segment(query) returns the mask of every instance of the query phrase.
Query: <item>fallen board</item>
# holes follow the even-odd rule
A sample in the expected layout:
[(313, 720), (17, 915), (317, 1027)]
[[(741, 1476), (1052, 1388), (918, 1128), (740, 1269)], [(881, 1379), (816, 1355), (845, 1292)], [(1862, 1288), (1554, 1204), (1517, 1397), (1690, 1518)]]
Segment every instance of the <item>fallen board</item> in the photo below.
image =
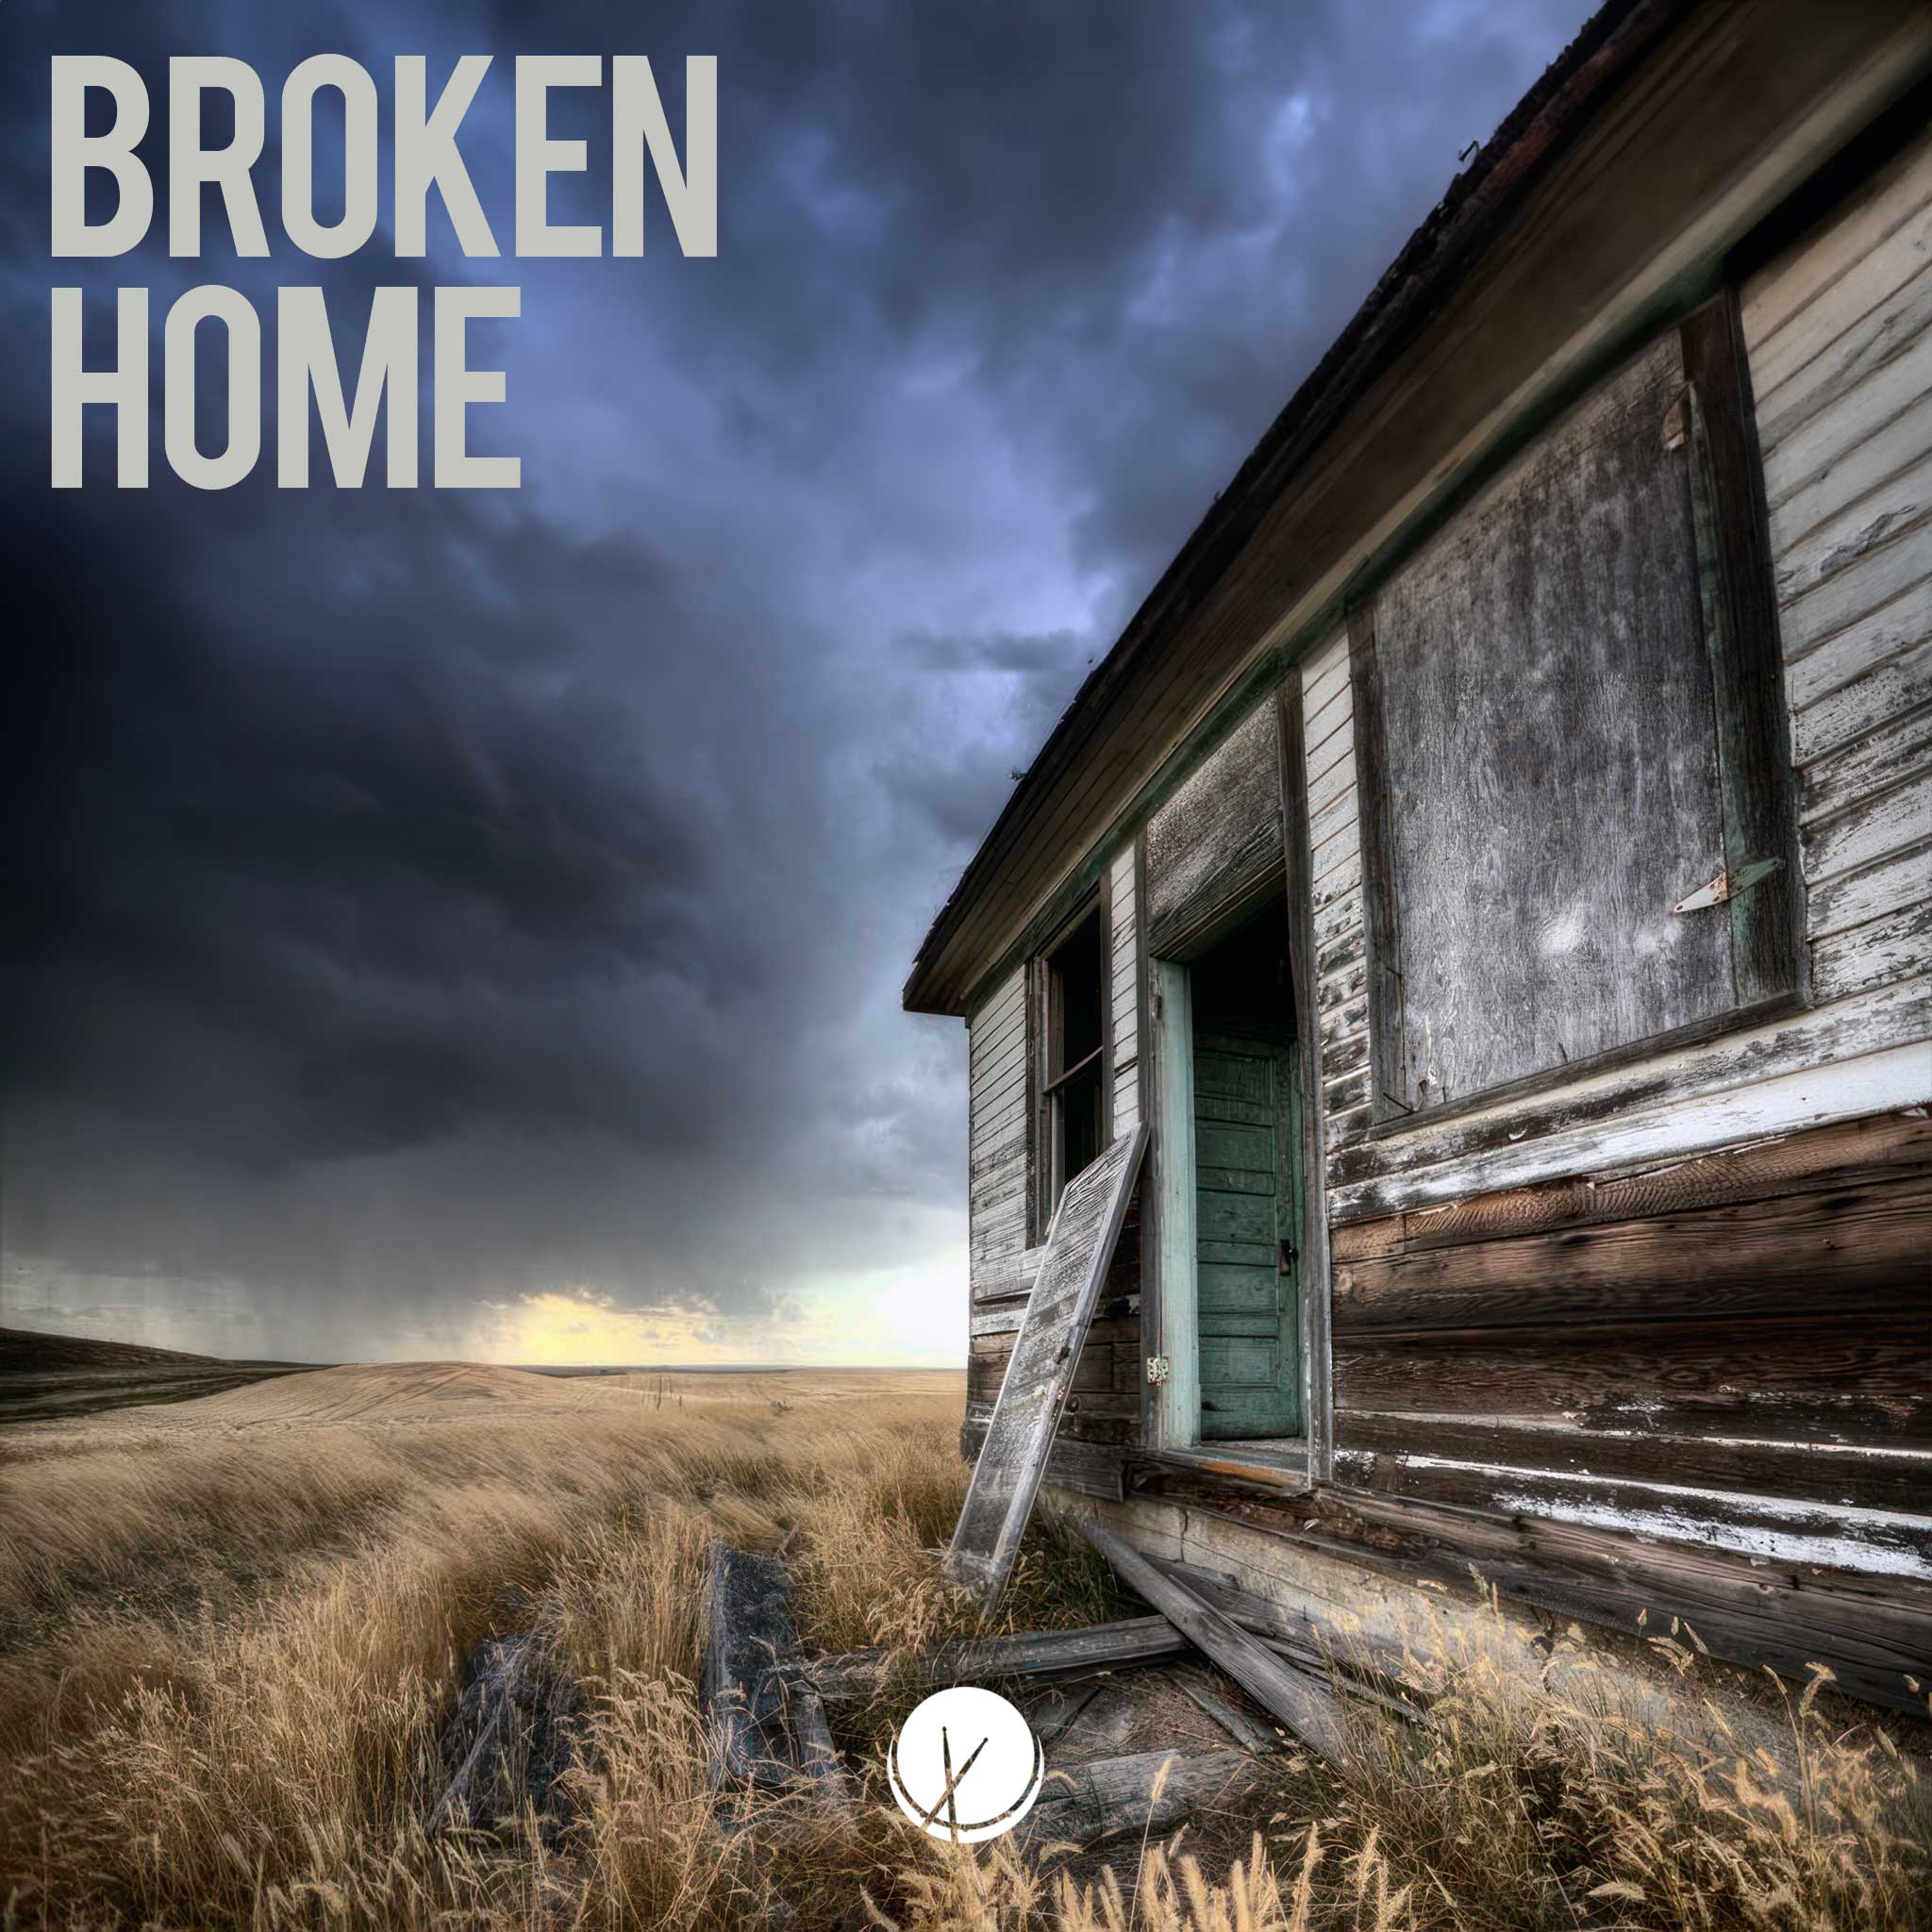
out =
[(1114, 1141), (1066, 1187), (1052, 1221), (1043, 1255), (947, 1557), (948, 1574), (975, 1596), (983, 1611), (991, 1609), (1006, 1587), (1043, 1473), (1077, 1360), (1119, 1234), (1148, 1137), (1144, 1124)]
[(707, 1640), (700, 1682), (701, 1702), (713, 1725), (713, 1785), (784, 1787), (799, 1773), (815, 1781), (816, 1795), (826, 1808), (837, 1808), (849, 1795), (818, 1692), (811, 1681), (789, 1670), (798, 1644), (789, 1607), (787, 1574), (779, 1558), (744, 1552), (714, 1541), (708, 1551), (705, 1614)]
[(840, 1702), (867, 1698), (901, 1670), (917, 1681), (940, 1683), (982, 1682), (1131, 1666), (1185, 1655), (1189, 1643), (1166, 1618), (1157, 1614), (1069, 1631), (1030, 1632), (956, 1642), (917, 1659), (888, 1650), (860, 1651), (802, 1661), (795, 1669), (812, 1681), (824, 1698)]
[(1293, 1667), (1178, 1579), (1157, 1569), (1150, 1559), (1089, 1518), (1079, 1526), (1129, 1590), (1160, 1611), (1214, 1662), (1276, 1717), (1302, 1741), (1332, 1763), (1341, 1761), (1343, 1742), (1341, 1719), (1329, 1685)]
[(1159, 1750), (1059, 1767), (1048, 1774), (1036, 1807), (1020, 1829), (1019, 1842), (1036, 1850), (1054, 1842), (1087, 1845), (1132, 1832), (1157, 1838), (1184, 1824), (1198, 1810), (1247, 1796), (1266, 1774), (1250, 1754), (1241, 1751), (1194, 1752)]

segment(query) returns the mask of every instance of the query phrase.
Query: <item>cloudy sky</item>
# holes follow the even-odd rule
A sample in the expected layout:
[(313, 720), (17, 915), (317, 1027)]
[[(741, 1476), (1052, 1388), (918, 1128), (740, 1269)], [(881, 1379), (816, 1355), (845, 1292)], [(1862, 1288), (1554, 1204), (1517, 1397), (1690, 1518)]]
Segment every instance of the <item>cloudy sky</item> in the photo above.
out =
[[(5, 1323), (233, 1354), (319, 1359), (461, 1354), (508, 1360), (958, 1360), (964, 1340), (964, 1028), (898, 1013), (897, 990), (929, 919), (1070, 693), (1414, 225), (1589, 10), (1578, 0), (955, 6), (940, 0), (334, 6), (11, 0), (0, 21), (4, 491), (13, 606), (4, 709), (7, 927), (0, 1203)], [(343, 491), (274, 487), (274, 289), (319, 283), (353, 358), (374, 287), (514, 284), (523, 316), (475, 331), (508, 381), (505, 406), (476, 412), (475, 446), (522, 458), (520, 491)], [(240, 261), (211, 197), (200, 261), (169, 258), (164, 214), (137, 252), (109, 261), (50, 258), (48, 55), (112, 53), (146, 75), (156, 112), (144, 147), (165, 207), (167, 58), (232, 54), (261, 74), (271, 107), (259, 187), (271, 257)], [(511, 63), (520, 52), (650, 55), (681, 140), (683, 56), (719, 58), (719, 255), (686, 261), (651, 188), (641, 260), (514, 258)], [(461, 143), (504, 258), (467, 260), (433, 197), (427, 260), (397, 263), (385, 218), (369, 248), (335, 263), (300, 255), (278, 224), (277, 97), (288, 69), (320, 51), (359, 58), (388, 102), (395, 56), (427, 55), (432, 95), (462, 53), (493, 56)], [(161, 317), (197, 282), (241, 289), (264, 314), (269, 454), (240, 487), (201, 492), (168, 475), (158, 424)], [(48, 488), (49, 290), (85, 286), (90, 361), (112, 358), (112, 289), (151, 289), (157, 423), (149, 490), (113, 489), (109, 412), (92, 409), (84, 490)], [(591, 140), (590, 172), (552, 185), (552, 220), (609, 221), (608, 96), (558, 94), (554, 132)], [(203, 445), (224, 441), (218, 330), (203, 329)]]

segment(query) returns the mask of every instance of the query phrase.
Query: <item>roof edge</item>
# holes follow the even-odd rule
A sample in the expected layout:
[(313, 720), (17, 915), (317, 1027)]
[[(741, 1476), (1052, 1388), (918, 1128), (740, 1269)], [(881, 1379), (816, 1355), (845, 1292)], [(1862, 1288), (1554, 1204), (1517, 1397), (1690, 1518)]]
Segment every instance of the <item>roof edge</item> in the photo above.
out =
[(963, 1016), (963, 991), (938, 984), (937, 962), (1017, 831), (1034, 816), (1054, 780), (1074, 762), (1106, 700), (1136, 663), (1164, 643), (1220, 581), (1297, 468), (1340, 427), (1362, 392), (1394, 362), (1437, 305), (1501, 230), (1516, 204), (1625, 76), (1702, 0), (1606, 0), (1517, 104), (1407, 242), (1351, 319), (1212, 503), (1108, 652), (1082, 683), (932, 922), (901, 993), (905, 1011)]

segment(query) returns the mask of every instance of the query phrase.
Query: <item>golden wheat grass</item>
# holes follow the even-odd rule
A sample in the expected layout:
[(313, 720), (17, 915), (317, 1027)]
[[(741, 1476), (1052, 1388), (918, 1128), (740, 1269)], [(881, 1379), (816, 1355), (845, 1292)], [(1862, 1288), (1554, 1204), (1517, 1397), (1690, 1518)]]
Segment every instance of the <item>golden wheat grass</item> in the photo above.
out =
[[(713, 1535), (785, 1552), (805, 1640), (825, 1648), (926, 1649), (974, 1627), (932, 1561), (962, 1498), (958, 1376), (659, 1377), (579, 1385), (424, 1368), (300, 1376), (169, 1412), (14, 1436), (0, 1461), (0, 1921), (9, 1927), (722, 1928), (770, 1924), (1183, 1932), (1671, 1927), (1785, 1931), (1931, 1924), (1932, 1844), (1919, 1765), (1876, 1724), (1852, 1724), (1819, 1688), (1790, 1698), (1787, 1757), (1672, 1748), (1578, 1690), (1581, 1640), (1566, 1639), (1564, 1691), (1500, 1682), (1494, 1646), (1417, 1659), (1438, 1723), (1421, 1732), (1362, 1708), (1341, 1772), (1282, 1759), (1266, 1836), (1212, 1862), (1193, 1840), (1122, 1843), (1109, 1869), (1038, 1862), (1004, 1843), (962, 1853), (931, 1842), (874, 1801), (827, 1818), (800, 1797), (744, 1794), (721, 1820), (695, 1692), (704, 1548)], [(437, 1748), (476, 1641), (528, 1628), (577, 1701), (580, 1750), (563, 1787), (560, 1831), (524, 1813), (430, 1837), (424, 1825), (446, 1777)], [(1086, 1543), (1047, 1511), (1031, 1533), (1001, 1620), (1008, 1628), (1077, 1624), (1120, 1611)], [(891, 1719), (891, 1702), (858, 1717), (859, 1734)]]

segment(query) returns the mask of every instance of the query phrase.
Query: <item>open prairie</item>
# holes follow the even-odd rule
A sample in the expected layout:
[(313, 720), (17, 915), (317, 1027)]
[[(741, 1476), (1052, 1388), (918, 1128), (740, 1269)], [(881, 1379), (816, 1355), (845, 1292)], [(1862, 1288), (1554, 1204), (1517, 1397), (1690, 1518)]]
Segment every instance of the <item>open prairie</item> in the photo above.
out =
[[(712, 1537), (786, 1554), (804, 1642), (828, 1650), (928, 1647), (972, 1627), (929, 1555), (950, 1531), (965, 1487), (956, 1441), (963, 1382), (956, 1373), (849, 1371), (561, 1377), (451, 1362), (330, 1367), (166, 1407), (14, 1427), (0, 1434), (0, 1919), (8, 1927), (537, 1926), (1278, 1927), (1840, 1927), (1925, 1923), (1932, 1865), (1914, 1769), (1874, 1733), (1825, 1724), (1824, 1699), (1790, 1706), (1805, 1789), (1794, 1802), (1750, 1758), (1689, 1760), (1573, 1705), (1493, 1695), (1477, 1667), (1441, 1666), (1431, 1726), (1410, 1733), (1366, 1712), (1340, 1772), (1283, 1753), (1238, 1861), (1204, 1823), (1175, 1847), (1118, 1840), (1119, 1881), (1089, 1862), (1044, 1877), (999, 1844), (956, 1854), (913, 1832), (880, 1798), (876, 1744), (903, 1706), (887, 1699), (844, 1721), (866, 1802), (830, 1816), (781, 1793), (719, 1817), (695, 1694), (704, 1551)], [(440, 1744), (481, 1641), (531, 1631), (574, 1740), (557, 1816), (516, 1808), (474, 1829), (431, 1833), (427, 1820), (450, 1774)], [(999, 1622), (1008, 1629), (1080, 1625), (1122, 1610), (1099, 1561), (1063, 1522), (1039, 1515)]]
[(303, 1364), (231, 1360), (149, 1347), (0, 1326), (0, 1424), (77, 1417), (123, 1407), (144, 1407), (196, 1399), (302, 1369)]

